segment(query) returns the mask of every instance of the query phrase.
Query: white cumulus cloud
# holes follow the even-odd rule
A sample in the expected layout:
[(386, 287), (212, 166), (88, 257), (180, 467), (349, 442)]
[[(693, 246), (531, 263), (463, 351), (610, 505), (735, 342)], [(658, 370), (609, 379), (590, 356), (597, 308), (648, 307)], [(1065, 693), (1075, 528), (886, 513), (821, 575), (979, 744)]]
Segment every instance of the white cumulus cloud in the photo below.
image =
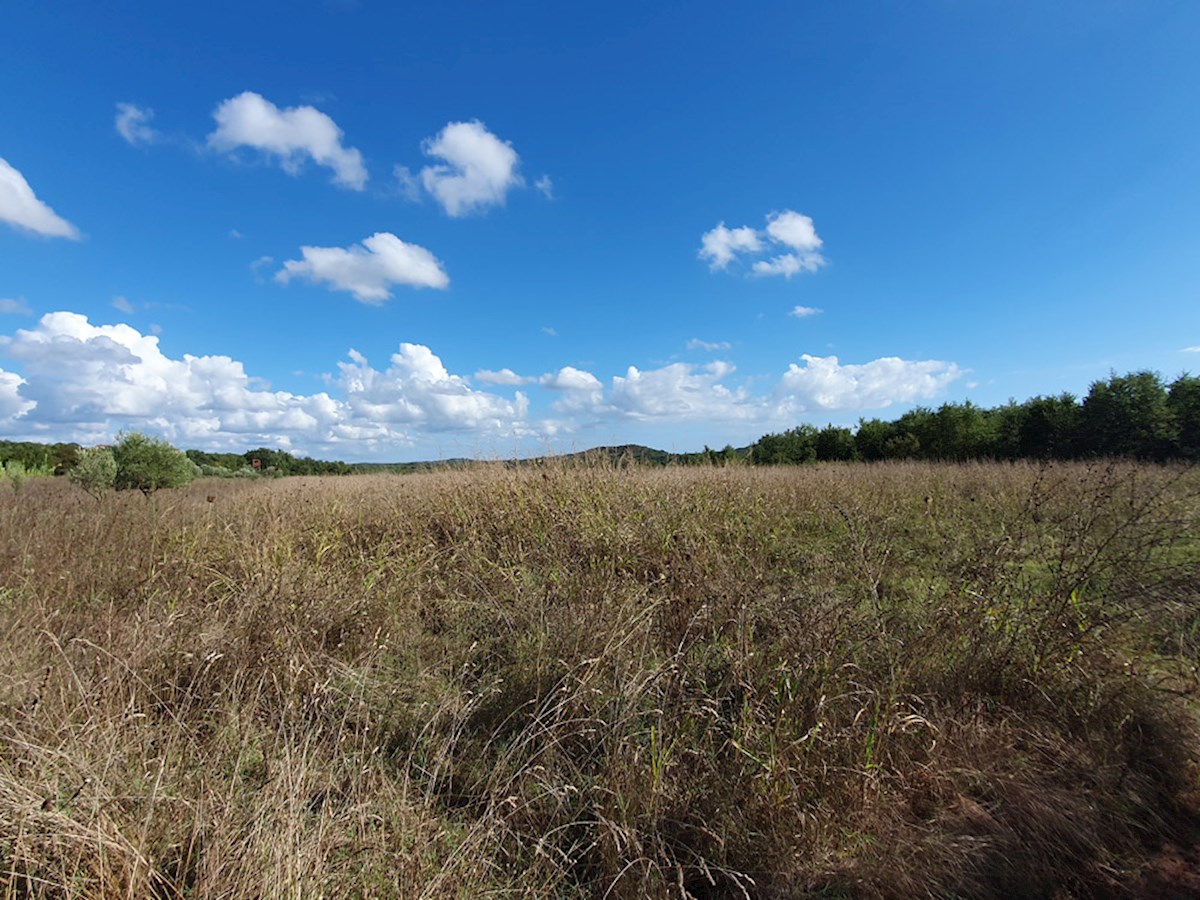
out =
[(252, 446), (276, 446), (326, 458), (394, 458), (400, 446), (440, 447), (444, 440), (478, 454), (483, 440), (538, 442), (554, 435), (579, 434), (591, 429), (610, 437), (616, 428), (650, 425), (731, 426), (748, 438), (834, 411), (854, 412), (925, 401), (941, 394), (965, 373), (953, 362), (885, 357), (858, 364), (843, 364), (835, 357), (804, 356), (770, 383), (740, 377), (730, 362), (674, 363), (649, 370), (632, 366), (606, 383), (593, 373), (569, 365), (535, 378), (506, 369), (476, 371), (474, 380), (511, 388), (529, 384), (539, 403), (556, 418), (531, 415), (531, 396), (517, 389), (510, 398), (472, 385), (471, 378), (452, 372), (438, 355), (422, 343), (400, 343), (383, 368), (375, 368), (365, 356), (351, 349), (318, 393), (303, 394), (273, 389), (246, 371), (244, 364), (226, 355), (166, 355), (157, 337), (124, 324), (94, 324), (81, 314), (62, 311), (41, 316), (36, 325), (0, 338), (0, 436), (39, 440), (103, 441), (124, 428), (158, 433), (181, 446), (242, 451)]
[(448, 286), (449, 279), (441, 264), (431, 252), (421, 246), (405, 242), (391, 233), (381, 232), (347, 248), (301, 246), (301, 260), (287, 260), (274, 278), (283, 284), (298, 276), (315, 283), (325, 282), (334, 290), (349, 291), (358, 301), (377, 305), (390, 298), (392, 285), (406, 285), (418, 288), (428, 287), (441, 289)]
[(499, 370), (478, 370), (473, 377), (478, 381), (489, 384), (504, 386), (518, 386), (537, 382), (538, 378), (531, 376), (522, 376), (507, 367)]
[[(791, 210), (768, 214), (766, 227), (760, 231), (748, 226), (730, 229), (723, 222), (702, 236), (699, 257), (708, 261), (712, 270), (726, 270), (737, 256), (758, 257), (751, 262), (751, 272), (759, 277), (782, 276), (788, 279), (801, 272), (815, 272), (828, 262), (819, 251), (823, 244), (810, 217)], [(788, 251), (767, 257), (772, 247)]]
[(552, 390), (569, 391), (594, 391), (602, 389), (602, 384), (592, 373), (569, 366), (564, 366), (556, 372), (543, 375), (539, 382), (542, 386)]
[(223, 152), (232, 152), (241, 147), (251, 147), (278, 158), (282, 167), (290, 174), (297, 174), (306, 158), (333, 171), (335, 184), (362, 191), (369, 177), (360, 150), (343, 145), (343, 132), (330, 117), (310, 105), (281, 109), (257, 93), (248, 91), (220, 103), (213, 115), (218, 127), (206, 138), (210, 147)]
[(352, 349), (329, 382), (330, 390), (308, 395), (269, 390), (246, 372), (242, 363), (226, 356), (166, 356), (155, 338), (125, 324), (93, 325), (85, 316), (69, 311), (45, 314), (34, 328), (18, 330), (11, 336), (0, 337), (0, 356), (15, 361), (23, 370), (22, 375), (0, 369), (0, 434), (45, 435), (48, 439), (103, 440), (122, 429), (148, 430), (189, 447), (244, 449), (249, 446), (270, 445), (338, 456), (363, 454), (358, 442), (387, 446), (412, 444), (428, 433), (455, 432), (508, 437), (526, 434), (527, 398), (519, 392), (513, 400), (471, 388), (465, 377), (450, 373), (429, 347), (403, 342), (384, 371), (373, 369), (366, 358)]
[(32, 402), (20, 396), (20, 388), (25, 382), (19, 375), (0, 369), (0, 427), (24, 414), (36, 405)]
[(744, 388), (731, 389), (721, 382), (736, 370), (730, 363), (715, 361), (702, 366), (679, 362), (645, 372), (631, 365), (625, 375), (613, 377), (609, 401), (613, 407), (625, 416), (641, 420), (656, 419), (676, 421), (691, 420), (718, 420), (725, 421), (761, 418), (763, 401), (750, 395)]
[[(604, 389), (602, 382), (591, 373), (571, 366), (564, 366), (555, 372), (545, 374), (538, 381), (542, 387), (555, 392), (558, 396), (551, 406), (558, 412), (567, 414), (592, 416), (605, 412)], [(557, 423), (557, 427), (562, 427), (569, 431), (574, 429), (575, 423), (571, 422)]]
[(440, 358), (426, 346), (402, 342), (398, 353), (392, 355), (388, 369), (381, 371), (371, 368), (366, 358), (352, 350), (349, 361), (339, 363), (340, 373), (336, 382), (345, 393), (348, 405), (355, 419), (392, 426), (417, 426), (426, 431), (468, 430), (501, 433), (512, 432), (528, 412), (528, 398), (518, 391), (514, 400), (472, 389), (465, 377), (448, 373)]
[(749, 227), (727, 228), (723, 221), (702, 236), (699, 257), (709, 261), (711, 270), (726, 269), (738, 253), (756, 253), (762, 249), (762, 243), (757, 232)]
[(768, 215), (767, 234), (775, 241), (803, 253), (816, 252), (824, 243), (817, 234), (811, 217), (789, 210)]
[(81, 236), (74, 225), (59, 216), (46, 204), (39, 200), (22, 174), (4, 159), (0, 157), (0, 220), (16, 227), (47, 237), (62, 237), (78, 240)]
[(436, 137), (424, 141), (423, 148), (425, 155), (445, 161), (422, 169), (421, 180), (426, 190), (436, 198), (450, 217), (460, 217), (490, 206), (503, 204), (509, 190), (524, 185), (523, 179), (517, 172), (520, 158), (510, 143), (502, 140), (488, 130), (484, 124), (477, 121), (449, 123)]
[(885, 408), (895, 404), (930, 399), (941, 393), (948, 385), (962, 376), (964, 372), (954, 363), (934, 360), (912, 361), (894, 357), (880, 358), (864, 364), (840, 364), (837, 356), (821, 357), (802, 354), (803, 367), (793, 363), (781, 378), (779, 387), (787, 407), (802, 411), (815, 408), (825, 410), (851, 410)]
[(117, 103), (117, 112), (114, 123), (117, 131), (123, 139), (131, 145), (148, 144), (156, 142), (162, 135), (149, 124), (154, 116), (154, 111), (149, 108), (143, 108), (131, 103)]

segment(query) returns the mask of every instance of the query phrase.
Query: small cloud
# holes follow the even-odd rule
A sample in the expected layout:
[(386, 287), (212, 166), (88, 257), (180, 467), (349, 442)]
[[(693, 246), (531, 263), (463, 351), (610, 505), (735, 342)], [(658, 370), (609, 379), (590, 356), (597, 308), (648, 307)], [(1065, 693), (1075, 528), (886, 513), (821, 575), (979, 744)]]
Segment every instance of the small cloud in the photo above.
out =
[(421, 197), (419, 180), (407, 166), (397, 164), (393, 170), (399, 192), (404, 199), (410, 202), (419, 202)]
[(282, 168), (291, 175), (297, 174), (306, 158), (334, 171), (334, 183), (356, 190), (363, 190), (369, 177), (360, 150), (343, 145), (343, 132), (329, 116), (310, 106), (281, 109), (257, 93), (248, 91), (220, 103), (213, 115), (218, 127), (207, 138), (208, 145), (218, 151), (231, 153), (241, 147), (249, 147), (278, 158)]
[(161, 335), (163, 329), (160, 325), (156, 323), (152, 323), (149, 327), (150, 333), (154, 335)]
[(443, 289), (449, 285), (449, 279), (441, 264), (430, 251), (418, 245), (407, 243), (390, 233), (380, 232), (349, 248), (301, 246), (302, 260), (286, 260), (274, 279), (284, 284), (298, 276), (314, 283), (326, 282), (332, 290), (348, 291), (360, 302), (377, 305), (390, 298), (392, 285), (407, 285), (418, 288), (428, 287)]
[(24, 299), (0, 298), (0, 314), (32, 315), (32, 311)]
[(504, 368), (498, 370), (480, 370), (475, 373), (474, 378), (479, 381), (484, 383), (503, 386), (518, 386), (538, 382), (537, 378), (519, 375), (510, 369)]
[(696, 350), (715, 351), (731, 349), (731, 343), (726, 341), (720, 342), (710, 342), (702, 340), (698, 338), (693, 338), (687, 342), (686, 346), (688, 350)]
[(797, 305), (789, 313), (790, 316), (798, 318), (806, 318), (815, 316), (820, 314), (824, 311), (819, 308)]
[(537, 381), (544, 387), (551, 390), (578, 391), (599, 391), (603, 387), (600, 381), (592, 374), (584, 370), (580, 370), (570, 366), (565, 366), (556, 372), (544, 375)]
[(1200, 353), (1200, 345), (1196, 345), (1183, 348), (1181, 352), (1194, 353)]
[(436, 198), (450, 217), (460, 217), (493, 205), (503, 205), (509, 190), (523, 185), (524, 181), (517, 172), (520, 158), (509, 142), (502, 140), (488, 130), (482, 122), (477, 121), (449, 123), (436, 137), (424, 141), (423, 150), (427, 156), (442, 159), (446, 163), (424, 167), (421, 172), (421, 180), (426, 190)]
[(769, 258), (760, 258), (751, 263), (751, 273), (758, 277), (782, 276), (788, 279), (801, 272), (814, 272), (828, 263), (819, 251), (824, 243), (816, 233), (812, 218), (792, 210), (768, 214), (766, 228), (760, 231), (748, 226), (730, 229), (723, 222), (703, 235), (699, 257), (709, 261), (711, 271), (725, 270), (739, 254), (751, 256), (765, 252), (771, 244), (781, 245), (789, 251)]
[(768, 260), (761, 260), (754, 263), (752, 267), (753, 273), (758, 276), (765, 276), (782, 275), (788, 279), (802, 270), (803, 266), (800, 258), (794, 254), (784, 254)]
[(812, 252), (818, 250), (824, 243), (816, 233), (812, 218), (788, 209), (779, 213), (773, 213), (768, 217), (767, 234), (775, 241), (801, 252)]
[(244, 236), (239, 230), (235, 229), (231, 229), (227, 235), (232, 239), (239, 240), (243, 238)]
[(745, 226), (729, 230), (723, 222), (702, 236), (702, 246), (699, 252), (699, 258), (709, 260), (711, 270), (723, 270), (732, 262), (736, 254), (758, 252), (762, 245), (757, 233), (751, 228)]
[(545, 334), (552, 337), (557, 337), (558, 333), (556, 329), (552, 327), (548, 326), (542, 326), (541, 331)]
[(555, 199), (554, 194), (554, 188), (552, 180), (549, 175), (544, 175), (535, 181), (534, 186), (546, 199), (551, 200)]
[(155, 143), (161, 138), (161, 134), (155, 129), (149, 125), (154, 116), (154, 111), (149, 108), (140, 107), (130, 103), (116, 103), (117, 113), (115, 119), (115, 128), (122, 138), (132, 146), (145, 145)]
[(48, 237), (63, 237), (78, 241), (81, 235), (76, 227), (56, 214), (47, 204), (39, 200), (22, 174), (5, 160), (0, 157), (0, 222), (7, 222), (15, 227)]
[(275, 261), (273, 257), (265, 255), (250, 263), (249, 268), (254, 275), (255, 281), (261, 283), (265, 280), (262, 275), (262, 270), (273, 265)]
[(123, 296), (119, 295), (114, 297), (111, 304), (113, 307), (126, 314), (134, 314), (134, 306)]

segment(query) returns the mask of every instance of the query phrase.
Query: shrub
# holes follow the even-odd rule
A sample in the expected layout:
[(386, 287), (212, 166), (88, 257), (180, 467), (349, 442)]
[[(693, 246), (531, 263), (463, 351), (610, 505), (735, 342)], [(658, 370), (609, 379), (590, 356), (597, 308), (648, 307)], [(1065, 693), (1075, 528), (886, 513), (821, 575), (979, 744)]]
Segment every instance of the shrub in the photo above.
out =
[(11, 483), (15, 492), (20, 490), (29, 476), (23, 463), (17, 460), (11, 459), (3, 463), (3, 470), (4, 474)]
[(185, 454), (165, 441), (136, 432), (122, 435), (112, 452), (116, 465), (115, 486), (117, 490), (137, 489), (148, 495), (161, 488), (175, 488), (185, 486), (195, 478), (200, 470)]
[(87, 493), (99, 501), (107, 491), (114, 488), (117, 475), (117, 464), (112, 450), (106, 447), (95, 447), (79, 451), (76, 464), (68, 473), (69, 480), (83, 488)]

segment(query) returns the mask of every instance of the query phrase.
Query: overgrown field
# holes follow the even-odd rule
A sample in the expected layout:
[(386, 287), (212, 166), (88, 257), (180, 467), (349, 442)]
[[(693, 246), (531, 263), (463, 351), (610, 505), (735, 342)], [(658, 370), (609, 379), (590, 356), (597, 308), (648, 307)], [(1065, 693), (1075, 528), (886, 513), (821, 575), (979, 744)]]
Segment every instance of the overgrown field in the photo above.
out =
[(925, 463), (768, 469), (483, 468), (423, 476), (196, 483), (184, 491), (93, 499), (59, 479), (37, 479), (0, 497), (0, 897), (698, 897), (1121, 896), (1187, 889), (1196, 837), (1196, 666), (1200, 656), (1200, 471), (1119, 464), (929, 466)]

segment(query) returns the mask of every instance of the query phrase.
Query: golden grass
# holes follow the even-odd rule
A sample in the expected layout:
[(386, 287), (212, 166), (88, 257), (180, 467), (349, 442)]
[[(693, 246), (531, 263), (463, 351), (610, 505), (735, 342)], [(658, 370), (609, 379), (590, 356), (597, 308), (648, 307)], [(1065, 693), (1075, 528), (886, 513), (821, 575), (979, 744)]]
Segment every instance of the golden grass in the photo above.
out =
[(0, 897), (687, 897), (1112, 895), (1135, 892), (1140, 870), (1165, 840), (1189, 837), (1194, 725), (1190, 700), (1199, 650), (1200, 474), (1193, 470), (1119, 465), (891, 465), (772, 469), (501, 468), (426, 475), (199, 483), (184, 491), (93, 500), (65, 483), (39, 478), (0, 503)]

